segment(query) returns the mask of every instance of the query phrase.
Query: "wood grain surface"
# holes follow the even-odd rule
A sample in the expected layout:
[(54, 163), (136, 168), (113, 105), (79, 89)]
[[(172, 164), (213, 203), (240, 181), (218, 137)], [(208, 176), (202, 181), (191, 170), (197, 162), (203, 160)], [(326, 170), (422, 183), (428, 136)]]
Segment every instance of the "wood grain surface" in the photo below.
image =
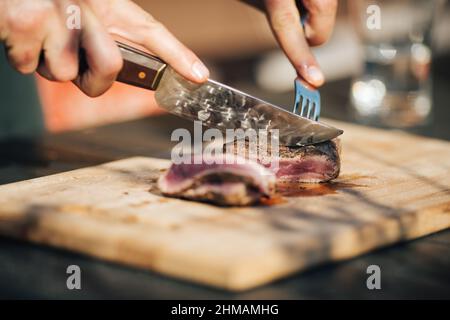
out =
[(342, 140), (343, 157), (342, 173), (335, 183), (311, 187), (303, 186), (294, 193), (298, 196), (286, 198), (278, 205), (247, 208), (221, 208), (210, 205), (162, 197), (155, 187), (156, 179), (170, 163), (166, 160), (138, 157), (21, 182), (0, 186), (0, 234), (64, 248), (108, 260), (149, 269), (175, 277), (232, 290), (248, 289), (321, 263), (350, 258), (373, 249), (401, 241), (423, 236), (450, 227), (450, 143), (401, 133), (366, 128), (340, 123), (332, 123), (346, 130)]

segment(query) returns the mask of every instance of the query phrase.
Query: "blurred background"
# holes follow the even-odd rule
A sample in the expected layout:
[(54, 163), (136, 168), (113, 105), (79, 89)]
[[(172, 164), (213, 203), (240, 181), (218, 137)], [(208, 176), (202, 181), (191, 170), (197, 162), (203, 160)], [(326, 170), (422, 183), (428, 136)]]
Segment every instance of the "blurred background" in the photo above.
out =
[[(361, 1), (341, 0), (335, 29), (330, 42), (313, 50), (327, 78), (327, 84), (321, 89), (323, 117), (377, 126), (399, 128), (428, 136), (450, 139), (450, 39), (450, 6), (448, 2), (436, 0)], [(164, 24), (185, 44), (200, 56), (210, 68), (212, 78), (291, 110), (294, 101), (293, 83), (295, 72), (276, 44), (263, 13), (238, 1), (224, 0), (155, 0), (149, 1), (135, 1)], [(70, 83), (52, 83), (38, 76), (21, 76), (7, 66), (3, 51), (0, 58), (0, 139), (15, 136), (34, 136), (46, 132), (58, 132), (76, 130), (143, 117), (164, 112), (156, 105), (152, 92), (117, 84), (105, 95), (94, 99), (85, 97)], [(367, 18), (378, 16), (376, 7), (380, 8), (381, 28), (377, 29), (376, 20), (371, 30)]]

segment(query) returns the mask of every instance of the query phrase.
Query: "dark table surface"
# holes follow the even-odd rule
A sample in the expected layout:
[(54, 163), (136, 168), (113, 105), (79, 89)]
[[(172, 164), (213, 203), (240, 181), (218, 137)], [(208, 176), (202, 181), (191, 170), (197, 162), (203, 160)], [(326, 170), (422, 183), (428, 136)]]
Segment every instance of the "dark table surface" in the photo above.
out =
[[(341, 299), (450, 298), (450, 229), (417, 240), (388, 247), (341, 263), (321, 266), (256, 289), (240, 293), (231, 293), (165, 277), (151, 272), (110, 263), (69, 252), (0, 237), (0, 298), (89, 298), (198, 299), (326, 299), (333, 298)], [(173, 129), (183, 127), (192, 128), (191, 124), (169, 115), (155, 117), (115, 124), (81, 131), (50, 135), (37, 139), (12, 139), (0, 142), (0, 184), (8, 183), (102, 163), (132, 156), (147, 156), (169, 158), (171, 147), (175, 144), (168, 141)], [(435, 87), (435, 112), (438, 116), (431, 125), (415, 131), (421, 134), (449, 140), (450, 131), (448, 127), (450, 116), (446, 101), (449, 101), (448, 83), (442, 79)], [(322, 90), (323, 100), (328, 109), (325, 116), (342, 120), (349, 120), (346, 110), (346, 95), (348, 91), (349, 81), (341, 81), (330, 84)], [(68, 290), (66, 286), (66, 268), (70, 265), (79, 265), (82, 273), (82, 290)], [(368, 265), (378, 265), (381, 269), (381, 290), (368, 290), (366, 286)], [(283, 104), (284, 96), (267, 98), (276, 103)], [(248, 88), (255, 93), (256, 89)]]

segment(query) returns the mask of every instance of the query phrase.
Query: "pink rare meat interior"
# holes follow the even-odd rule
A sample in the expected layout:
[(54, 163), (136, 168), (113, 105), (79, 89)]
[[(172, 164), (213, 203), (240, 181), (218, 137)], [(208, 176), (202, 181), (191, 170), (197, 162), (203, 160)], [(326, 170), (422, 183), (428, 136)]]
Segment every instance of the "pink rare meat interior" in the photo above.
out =
[(166, 195), (195, 200), (211, 202), (221, 205), (247, 205), (257, 203), (264, 197), (268, 197), (273, 193), (275, 184), (275, 176), (272, 172), (256, 162), (250, 161), (236, 155), (222, 154), (212, 156), (192, 155), (190, 163), (172, 164), (168, 171), (159, 178), (158, 185), (161, 191)]

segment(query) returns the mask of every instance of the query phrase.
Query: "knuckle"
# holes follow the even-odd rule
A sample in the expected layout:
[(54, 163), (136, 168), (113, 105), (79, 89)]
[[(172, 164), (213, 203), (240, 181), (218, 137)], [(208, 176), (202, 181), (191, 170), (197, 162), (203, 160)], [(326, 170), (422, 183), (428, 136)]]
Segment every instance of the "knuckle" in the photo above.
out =
[(328, 35), (327, 35), (323, 33), (317, 33), (313, 35), (315, 36), (309, 37), (308, 38), (308, 43), (312, 46), (317, 46), (325, 43), (328, 39)]
[(298, 13), (296, 12), (286, 11), (282, 11), (280, 12), (274, 13), (272, 20), (272, 26), (275, 31), (277, 31), (286, 30), (286, 29), (296, 25), (299, 24), (300, 19)]
[(78, 73), (78, 67), (73, 65), (64, 65), (64, 67), (58, 67), (53, 69), (55, 70), (52, 70), (52, 74), (54, 78), (56, 81), (65, 82), (74, 80), (77, 77)]
[(158, 24), (160, 22), (156, 20), (153, 16), (149, 14), (145, 14), (145, 16), (143, 16), (143, 20), (142, 20), (144, 24), (150, 26), (154, 24)]
[(121, 71), (123, 67), (123, 60), (119, 53), (118, 57), (110, 62), (111, 64), (110, 66), (111, 74), (115, 75)]
[(277, 8), (283, 6), (286, 2), (286, 0), (266, 0), (266, 6), (272, 8)]
[(83, 87), (85, 88), (81, 88), (82, 92), (89, 97), (94, 98), (95, 98), (101, 95), (101, 93), (97, 90), (93, 89), (90, 87)]
[(36, 71), (36, 67), (32, 64), (30, 63), (28, 64), (24, 64), (16, 65), (15, 68), (18, 72), (24, 75), (31, 74), (35, 72)]
[(11, 50), (9, 53), (9, 60), (16, 70), (23, 74), (28, 74), (34, 72), (37, 66), (36, 66), (38, 58), (36, 54), (36, 53), (31, 50), (24, 50), (20, 52), (14, 51), (16, 50)]
[(25, 66), (16, 67), (16, 69), (20, 74), (25, 75), (33, 74), (36, 70), (33, 66), (29, 65)]
[(165, 30), (165, 26), (160, 22), (152, 18), (149, 20), (147, 20), (147, 27), (150, 31), (154, 31), (156, 32)]
[(114, 58), (110, 58), (105, 62), (101, 64), (101, 68), (98, 70), (100, 75), (108, 79), (114, 79), (116, 76), (121, 70), (123, 66), (123, 61), (120, 55), (120, 53), (118, 56)]
[(6, 14), (6, 24), (8, 29), (12, 32), (27, 32), (36, 30), (36, 28), (42, 27), (49, 16), (54, 10), (53, 6), (47, 4), (39, 6), (35, 2), (31, 1), (27, 1), (12, 10), (8, 10)]
[(94, 86), (90, 85), (86, 85), (88, 86), (83, 86), (81, 89), (83, 93), (92, 98), (95, 98), (100, 96), (107, 91), (108, 88), (101, 88)]

